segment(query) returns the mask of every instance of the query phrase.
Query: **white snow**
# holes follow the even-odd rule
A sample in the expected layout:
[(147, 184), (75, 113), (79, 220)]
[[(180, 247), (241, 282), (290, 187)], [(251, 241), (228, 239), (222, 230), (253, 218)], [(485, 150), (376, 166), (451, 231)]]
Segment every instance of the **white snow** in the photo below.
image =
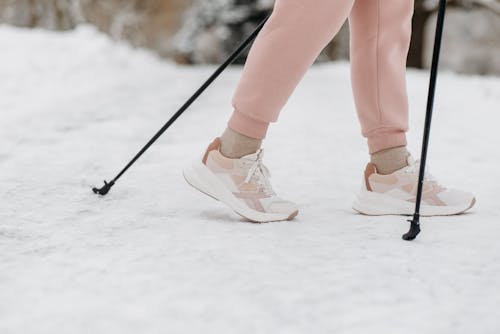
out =
[[(348, 64), (342, 63), (314, 66), (302, 82), (266, 141), (266, 161), (273, 174), (273, 183), (282, 196), (297, 201), (302, 210), (296, 221), (258, 225), (247, 223), (220, 204), (186, 186), (180, 169), (200, 155), (209, 141), (223, 130), (231, 110), (230, 100), (242, 68), (230, 68), (206, 93), (119, 182), (106, 198), (98, 198), (89, 189), (114, 176), (208, 76), (215, 67), (180, 67), (156, 58), (152, 54), (113, 42), (86, 26), (68, 34), (0, 27), (0, 333), (364, 333), (498, 333), (500, 329), (500, 259), (498, 190), (500, 78), (470, 77), (446, 73), (440, 75), (429, 161), (432, 171), (445, 184), (474, 191), (479, 203), (470, 215), (423, 219), (423, 234), (412, 244), (399, 238), (409, 228), (404, 217), (364, 217), (350, 211), (350, 203), (359, 185), (367, 154), (354, 111), (349, 82)], [(412, 113), (411, 149), (418, 156), (428, 81), (428, 72), (410, 71), (408, 79)]]

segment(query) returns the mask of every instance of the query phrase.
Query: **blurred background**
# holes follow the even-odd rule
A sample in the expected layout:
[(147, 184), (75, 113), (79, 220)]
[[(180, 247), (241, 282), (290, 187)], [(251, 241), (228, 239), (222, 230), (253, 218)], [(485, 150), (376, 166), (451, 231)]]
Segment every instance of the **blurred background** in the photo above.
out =
[[(88, 0), (0, 0), (0, 23), (31, 28), (41, 28), (53, 30), (70, 30), (81, 24), (93, 25), (116, 40), (123, 40), (136, 47), (151, 49), (162, 57), (172, 59), (181, 64), (220, 63), (235, 47), (272, 9), (274, 0)], [(443, 67), (460, 73), (490, 75), (500, 75), (500, 0), (450, 0), (443, 47), (442, 63)], [(416, 0), (413, 27), (413, 38), (408, 63), (410, 67), (425, 68), (429, 66), (432, 48), (437, 0)], [(318, 62), (349, 58), (347, 24), (319, 57)], [(237, 61), (243, 64), (245, 54)]]

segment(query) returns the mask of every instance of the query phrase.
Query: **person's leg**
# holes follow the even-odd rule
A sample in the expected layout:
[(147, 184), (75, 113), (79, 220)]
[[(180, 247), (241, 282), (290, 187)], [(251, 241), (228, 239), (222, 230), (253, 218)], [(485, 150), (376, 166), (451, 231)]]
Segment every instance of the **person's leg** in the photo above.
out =
[(413, 1), (357, 0), (353, 7), (349, 20), (351, 33), (351, 58), (352, 82), (355, 101), (363, 135), (367, 138), (372, 161), (381, 173), (389, 174), (407, 165), (408, 153), (405, 148), (407, 143), (405, 134), (408, 129), (408, 101), (406, 87), (406, 63), (411, 37), (411, 21), (413, 13)]
[(236, 145), (255, 147), (265, 137), (269, 123), (277, 121), (279, 113), (302, 78), (322, 50), (339, 30), (351, 10), (354, 0), (277, 0), (272, 15), (252, 46), (241, 77), (232, 101), (234, 111), (227, 126), (232, 130), (226, 132), (221, 138), (222, 144), (222, 152), (232, 156), (242, 156), (247, 153), (244, 149), (240, 152), (234, 150), (232, 142), (244, 143)]
[[(414, 212), (419, 166), (409, 155), (406, 149), (406, 139), (405, 134), (408, 128), (408, 105), (406, 89), (406, 61), (411, 34), (411, 21), (413, 10), (413, 1), (407, 0), (390, 1), (378, 0), (357, 0), (350, 15), (352, 80), (356, 104), (363, 133), (367, 137), (372, 162), (367, 165), (364, 176), (364, 186), (352, 205), (355, 210), (364, 214), (373, 215), (396, 214), (410, 215)], [(427, 177), (424, 184), (424, 192), (421, 210), (421, 215), (450, 215), (465, 212), (475, 204), (475, 199), (472, 194), (458, 190), (446, 189), (431, 177)]]
[(293, 219), (298, 213), (298, 207), (293, 203), (282, 199), (272, 190), (268, 170), (262, 163), (263, 152), (259, 148), (270, 122), (276, 121), (281, 110), (297, 85), (321, 51), (338, 31), (351, 10), (354, 0), (277, 0), (273, 13), (254, 43), (246, 63), (232, 102), (234, 110), (226, 130), (221, 138), (216, 138), (209, 146), (202, 159), (197, 161), (190, 167), (184, 170), (184, 175), (188, 183), (202, 192), (223, 202), (240, 215), (254, 221), (263, 222)]

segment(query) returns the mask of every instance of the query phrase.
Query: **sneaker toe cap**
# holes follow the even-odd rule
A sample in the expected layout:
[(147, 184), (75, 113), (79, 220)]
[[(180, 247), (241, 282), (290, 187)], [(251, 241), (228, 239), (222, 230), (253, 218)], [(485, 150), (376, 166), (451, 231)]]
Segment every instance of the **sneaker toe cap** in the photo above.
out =
[(438, 195), (441, 200), (448, 206), (462, 207), (466, 208), (473, 205), (475, 202), (475, 196), (471, 193), (453, 189), (449, 189), (442, 192)]
[(297, 211), (298, 211), (298, 206), (294, 203), (289, 201), (278, 199), (276, 199), (269, 203), (268, 203), (266, 211), (272, 213), (278, 213), (289, 214), (289, 215)]

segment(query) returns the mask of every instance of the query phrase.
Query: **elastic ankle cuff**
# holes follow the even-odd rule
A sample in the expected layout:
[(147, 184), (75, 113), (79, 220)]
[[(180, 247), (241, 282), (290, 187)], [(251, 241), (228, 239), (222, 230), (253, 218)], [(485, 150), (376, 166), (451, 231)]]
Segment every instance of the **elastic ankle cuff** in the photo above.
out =
[(264, 139), (266, 135), (269, 125), (269, 123), (258, 120), (250, 117), (238, 111), (234, 111), (228, 123), (228, 127), (237, 132), (246, 136), (257, 139)]
[(372, 154), (388, 149), (401, 146), (406, 146), (407, 144), (406, 134), (403, 132), (380, 132), (373, 135), (368, 136), (368, 143), (370, 154)]

